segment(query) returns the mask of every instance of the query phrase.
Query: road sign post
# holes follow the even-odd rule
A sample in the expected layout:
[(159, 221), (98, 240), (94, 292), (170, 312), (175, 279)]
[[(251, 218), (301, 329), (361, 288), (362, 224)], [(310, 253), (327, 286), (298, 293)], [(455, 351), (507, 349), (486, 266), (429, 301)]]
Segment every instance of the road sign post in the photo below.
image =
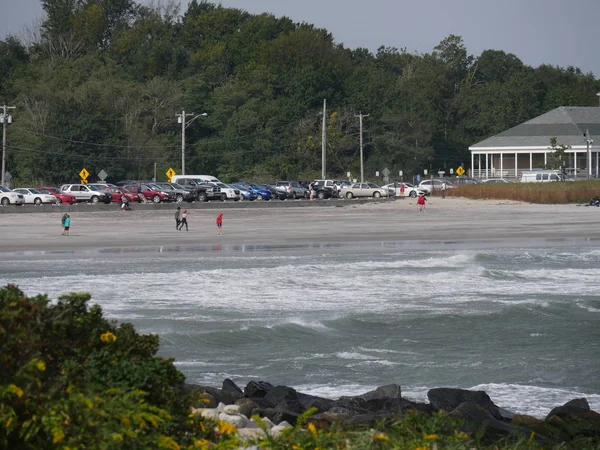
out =
[(177, 174), (176, 173), (172, 168), (169, 168), (165, 173), (167, 177), (167, 182), (171, 182), (172, 177)]

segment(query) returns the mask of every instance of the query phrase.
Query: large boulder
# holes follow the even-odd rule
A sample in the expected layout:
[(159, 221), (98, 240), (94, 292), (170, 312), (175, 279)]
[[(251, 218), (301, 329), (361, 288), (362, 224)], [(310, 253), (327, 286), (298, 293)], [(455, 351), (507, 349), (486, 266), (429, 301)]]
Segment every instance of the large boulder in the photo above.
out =
[(495, 418), (502, 419), (499, 408), (492, 401), (488, 394), (483, 391), (474, 391), (450, 388), (436, 388), (428, 391), (427, 395), (431, 405), (435, 409), (442, 410), (450, 412), (454, 410), (463, 403), (467, 402), (475, 404), (486, 410)]
[(269, 390), (274, 386), (267, 382), (261, 381), (255, 382), (257, 381), (252, 381), (247, 384), (244, 390), (245, 395), (250, 398), (261, 398), (265, 396)]
[(276, 405), (283, 401), (290, 401), (288, 400), (297, 401), (298, 397), (296, 390), (292, 388), (284, 386), (277, 386), (270, 389), (266, 392), (264, 396), (264, 400), (274, 405)]
[(225, 379), (223, 382), (222, 387), (222, 392), (234, 398), (239, 399), (244, 397), (245, 395), (241, 388), (239, 388), (236, 384), (236, 383), (229, 379)]
[(357, 396), (358, 397), (368, 401), (376, 399), (401, 398), (401, 387), (396, 384), (390, 384), (388, 385), (382, 386), (375, 389), (364, 394)]
[(335, 400), (328, 399), (297, 392), (297, 397), (298, 401), (302, 404), (305, 409), (317, 408), (318, 412), (324, 412), (328, 410), (336, 404)]

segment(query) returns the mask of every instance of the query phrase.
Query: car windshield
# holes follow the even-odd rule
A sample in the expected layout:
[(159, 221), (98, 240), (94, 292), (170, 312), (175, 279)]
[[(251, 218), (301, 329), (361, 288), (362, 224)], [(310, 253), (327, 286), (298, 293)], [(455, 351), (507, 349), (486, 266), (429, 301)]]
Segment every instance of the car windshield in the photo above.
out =
[(231, 188), (231, 187), (223, 183), (219, 182), (215, 183), (214, 183), (217, 187), (224, 188)]
[(0, 185), (0, 191), (3, 192), (11, 192), (11, 190), (2, 185)]
[(178, 189), (185, 190), (185, 188), (181, 185), (177, 183), (170, 183), (170, 184), (166, 186), (168, 186), (172, 187), (174, 189)]
[(92, 185), (88, 185), (88, 187), (90, 190), (97, 191), (101, 191), (101, 189), (97, 186)]
[(35, 189), (29, 189), (29, 192), (33, 194), (41, 194), (41, 192)]
[(172, 191), (176, 188), (168, 184), (158, 186), (163, 190), (168, 190)]

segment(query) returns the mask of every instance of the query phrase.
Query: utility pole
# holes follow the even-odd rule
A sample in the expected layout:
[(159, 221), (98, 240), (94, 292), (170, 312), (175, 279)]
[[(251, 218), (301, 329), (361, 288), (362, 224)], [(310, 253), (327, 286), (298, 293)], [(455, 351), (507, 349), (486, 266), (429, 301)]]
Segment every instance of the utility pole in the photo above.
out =
[(363, 118), (369, 117), (369, 114), (364, 115), (361, 113), (357, 114), (359, 115), (355, 115), (355, 117), (359, 117), (360, 133), (360, 138), (359, 136), (360, 142), (360, 158), (361, 178), (361, 183), (365, 182), (364, 181), (364, 176), (363, 155)]
[(587, 151), (587, 157), (588, 177), (587, 175), (588, 180), (592, 178), (592, 166), (591, 149), (591, 145), (594, 141), (590, 138), (589, 131), (587, 128), (586, 131), (584, 135), (586, 137)]
[[(185, 129), (197, 118), (201, 116), (208, 116), (208, 113), (202, 113), (195, 116), (194, 113), (185, 113), (185, 110), (182, 109), (182, 113), (178, 113), (174, 114), (178, 117), (178, 123), (181, 123), (182, 127), (182, 132), (181, 161), (182, 159), (181, 165), (182, 175), (185, 175)], [(185, 119), (190, 116), (194, 116), (193, 118), (188, 121)]]
[(326, 126), (327, 122), (326, 117), (326, 98), (323, 102), (322, 125), (322, 179), (326, 179)]
[(5, 162), (7, 142), (7, 125), (12, 122), (12, 117), (8, 114), (8, 110), (17, 108), (13, 106), (2, 105), (2, 113), (0, 116), (0, 120), (3, 125), (2, 148), (1, 174), (1, 185), (4, 186), (5, 184)]

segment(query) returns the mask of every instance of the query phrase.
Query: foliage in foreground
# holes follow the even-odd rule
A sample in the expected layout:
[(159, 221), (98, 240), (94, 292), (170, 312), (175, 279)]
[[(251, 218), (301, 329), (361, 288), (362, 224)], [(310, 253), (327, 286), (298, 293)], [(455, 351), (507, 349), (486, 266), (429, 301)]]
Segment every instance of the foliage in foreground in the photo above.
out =
[[(51, 302), (43, 295), (27, 298), (17, 287), (10, 285), (0, 291), (0, 448), (21, 449), (223, 449), (244, 448), (236, 428), (224, 422), (216, 422), (190, 415), (191, 398), (184, 393), (184, 378), (170, 360), (157, 357), (158, 339), (155, 335), (138, 335), (130, 324), (116, 324), (103, 318), (100, 306), (88, 307), (89, 294), (72, 294), (60, 297), (58, 302)], [(260, 448), (289, 450), (344, 449), (486, 449), (540, 449), (534, 435), (522, 438), (499, 438), (493, 442), (484, 439), (481, 430), (466, 428), (461, 420), (441, 412), (430, 416), (413, 412), (385, 421), (372, 428), (325, 426), (309, 421), (315, 410), (308, 410), (296, 424), (278, 437), (267, 436), (253, 441)], [(575, 445), (572, 441), (569, 448), (586, 448)], [(261, 418), (254, 417), (262, 427)]]

